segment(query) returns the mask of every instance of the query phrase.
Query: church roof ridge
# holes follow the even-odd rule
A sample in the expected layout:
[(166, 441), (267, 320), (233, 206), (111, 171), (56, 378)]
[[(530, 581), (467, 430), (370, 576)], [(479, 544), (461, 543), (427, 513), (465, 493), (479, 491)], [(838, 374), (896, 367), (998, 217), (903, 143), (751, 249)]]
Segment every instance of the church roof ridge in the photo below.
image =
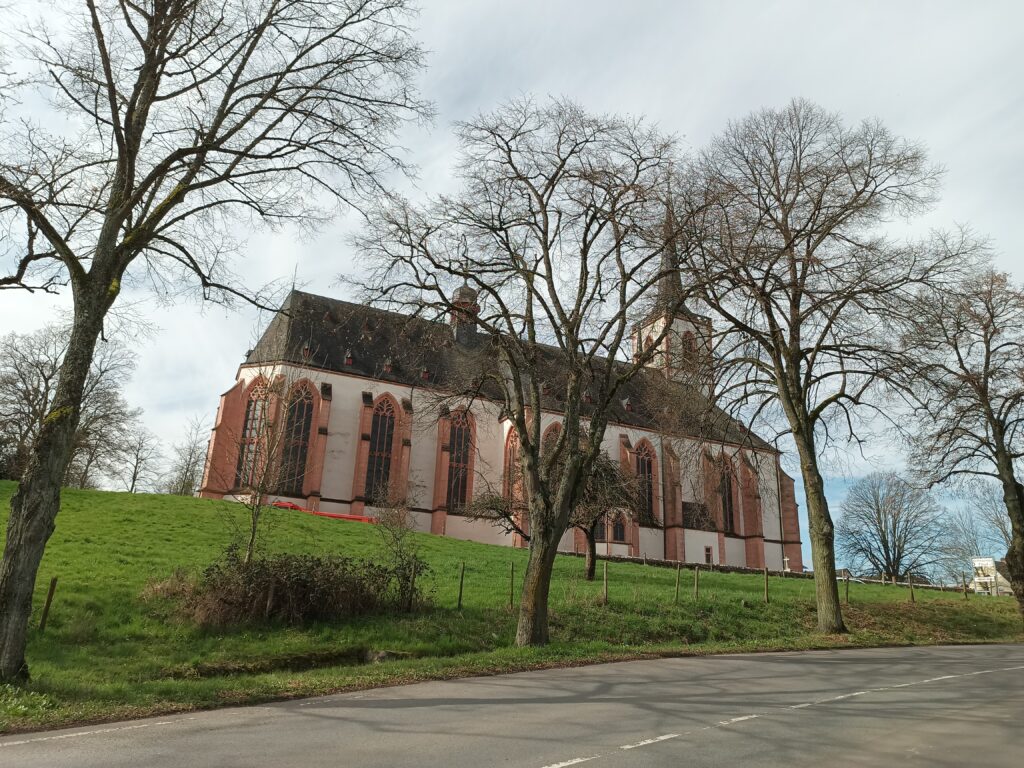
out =
[[(286, 299), (289, 314), (277, 313), (245, 360), (246, 365), (276, 362), (297, 364), (407, 386), (441, 386), (466, 376), (467, 367), (478, 366), (481, 357), (491, 360), (485, 345), (470, 350), (458, 344), (451, 325), (443, 321), (293, 289)], [(616, 423), (659, 431), (659, 416), (644, 403), (649, 394), (647, 374), (661, 376), (661, 372), (642, 372), (625, 385), (622, 397), (632, 401), (632, 409), (613, 407), (611, 417)], [(702, 436), (714, 441), (746, 444), (756, 449), (778, 451), (747, 427), (712, 405), (712, 434)], [(564, 408), (556, 391), (544, 396), (544, 407), (557, 412)], [(707, 400), (700, 393), (679, 383), (696, 405)], [(558, 348), (552, 345), (538, 344), (538, 350), (550, 354)], [(480, 393), (487, 398), (500, 399), (496, 393)], [(558, 378), (556, 365), (552, 376)]]

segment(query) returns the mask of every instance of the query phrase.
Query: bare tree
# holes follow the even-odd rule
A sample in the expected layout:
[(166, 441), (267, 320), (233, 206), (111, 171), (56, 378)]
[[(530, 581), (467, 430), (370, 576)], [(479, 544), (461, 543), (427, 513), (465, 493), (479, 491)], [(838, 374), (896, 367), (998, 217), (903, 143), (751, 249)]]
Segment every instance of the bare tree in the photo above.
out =
[(841, 513), (836, 528), (836, 539), (839, 551), (854, 570), (868, 568), (889, 580), (902, 579), (909, 575), (924, 575), (942, 560), (947, 542), (946, 512), (926, 490), (915, 486), (895, 473), (873, 473), (855, 483), (850, 489), (841, 506)]
[(719, 405), (753, 425), (790, 437), (795, 445), (804, 484), (815, 575), (819, 631), (831, 633), (845, 631), (835, 578), (833, 522), (824, 489), (821, 459), (831, 444), (857, 442), (858, 409), (868, 403), (879, 369), (875, 348), (885, 335), (894, 303), (917, 286), (940, 279), (946, 270), (960, 262), (965, 247), (960, 243), (895, 244), (878, 230), (890, 215), (916, 212), (932, 202), (939, 174), (920, 147), (896, 137), (875, 121), (846, 127), (839, 116), (797, 99), (781, 110), (763, 110), (732, 124), (682, 173), (675, 207), (681, 230), (683, 266), (694, 292), (714, 316), (716, 393)]
[(65, 485), (78, 488), (97, 488), (112, 478), (121, 459), (125, 435), (139, 426), (142, 412), (140, 408), (131, 408), (119, 392), (98, 392), (92, 399), (92, 407), (87, 411), (83, 410), (73, 444), (72, 457), (65, 475)]
[(1004, 512), (1010, 534), (1006, 558), (1011, 584), (1024, 613), (1024, 490), (1020, 478), (1020, 462), (1024, 455), (1024, 290), (1006, 274), (987, 269), (963, 281), (956, 289), (923, 291), (910, 302), (906, 316), (907, 327), (894, 361), (903, 390), (915, 409), (918, 418), (913, 461), (933, 483), (983, 477), (994, 477), (1000, 486)]
[(297, 376), (295, 368), (268, 366), (257, 373), (258, 382), (250, 396), (249, 407), (253, 412), (247, 415), (245, 433), (239, 436), (240, 448), (238, 487), (249, 515), (244, 563), (249, 564), (255, 554), (261, 521), (273, 495), (300, 495), (305, 474), (305, 466), (295, 449), (310, 440), (313, 395), (307, 383), (299, 380), (308, 378), (308, 370)]
[[(1000, 547), (1000, 533), (997, 527), (993, 526), (984, 511), (973, 503), (959, 506), (950, 510), (943, 521), (946, 529), (945, 542), (943, 546), (943, 553), (937, 569), (951, 583), (959, 583), (962, 573), (972, 571), (972, 558), (989, 553), (996, 547)], [(998, 498), (992, 498), (997, 504), (996, 511), (1001, 520), (1007, 519), (1000, 492)], [(1004, 551), (1007, 545), (1002, 545)]]
[[(520, 100), (459, 125), (461, 192), (420, 207), (395, 198), (384, 204), (359, 244), (376, 268), (365, 288), (369, 299), (422, 316), (456, 318), (456, 339), (481, 342), (464, 344), (466, 356), (476, 356), (474, 375), (438, 385), (463, 399), (484, 395), (501, 405), (518, 437), (530, 537), (516, 637), (517, 645), (548, 642), (548, 595), (555, 554), (591, 473), (622, 386), (652, 361), (654, 346), (637, 351), (635, 359), (625, 360), (625, 342), (649, 291), (660, 275), (663, 248), (664, 186), (673, 144), (639, 121), (589, 115), (572, 103)], [(563, 414), (562, 429), (550, 450), (541, 451), (543, 408), (555, 402)], [(668, 331), (667, 325), (654, 340), (655, 346)]]
[[(645, 500), (650, 496), (639, 477), (602, 451), (595, 459), (582, 492), (571, 512), (569, 526), (578, 529), (586, 538), (585, 578), (589, 581), (595, 580), (598, 532), (602, 527), (606, 530), (617, 523), (636, 521), (651, 528), (659, 524), (649, 513)], [(518, 535), (526, 542), (531, 539), (528, 529), (521, 460), (518, 461), (504, 481), (507, 488), (500, 491), (489, 489), (475, 498), (463, 511), (465, 518), (489, 521), (506, 532)]]
[(172, 495), (193, 496), (201, 483), (209, 439), (209, 429), (201, 417), (195, 416), (189, 420), (184, 437), (172, 446), (172, 458), (164, 485), (165, 492)]
[(407, 0), (78, 0), (66, 3), (51, 26), (44, 20), (21, 33), (23, 68), (0, 81), (0, 98), (15, 100), (25, 87), (39, 89), (62, 114), (45, 125), (23, 121), (0, 108), (0, 222), (4, 235), (0, 287), (52, 291), (69, 282), (74, 299), (73, 325), (53, 404), (33, 448), (10, 514), (0, 577), (0, 682), (21, 679), (28, 673), (23, 650), (35, 576), (59, 507), (59, 485), (68, 464), (88, 371), (107, 316), (127, 280), (151, 279), (165, 294), (179, 294), (182, 285), (198, 284), (205, 298), (244, 297), (263, 304), (262, 294), (248, 292), (228, 268), (247, 231), (259, 224), (317, 226), (337, 210), (378, 188), (382, 172), (401, 166), (391, 137), (404, 119), (426, 116), (412, 83), (424, 60), (408, 26), (412, 11)]
[[(59, 381), (59, 374), (67, 349), (67, 328), (58, 324), (52, 324), (27, 334), (10, 333), (0, 341), (0, 435), (11, 457), (7, 471), (10, 479), (17, 479), (24, 469), (33, 443), (44, 428), (47, 415), (52, 408)], [(69, 461), (62, 483), (78, 487), (94, 487), (115, 468), (124, 432), (132, 428), (139, 418), (140, 410), (129, 407), (121, 391), (135, 367), (134, 357), (120, 339), (112, 339), (98, 348), (85, 382), (80, 420), (73, 437)]]
[(602, 452), (595, 460), (580, 499), (575, 506), (570, 519), (571, 525), (583, 533), (586, 541), (585, 579), (589, 581), (594, 580), (596, 573), (597, 542), (599, 529), (607, 536), (609, 530), (617, 524), (621, 525), (626, 521), (636, 521), (648, 527), (656, 527), (658, 523), (646, 502), (651, 498), (651, 491), (637, 475)]
[(983, 486), (972, 491), (968, 509), (979, 522), (983, 533), (981, 541), (986, 548), (1005, 551), (1010, 548), (1012, 541), (1012, 529), (1011, 522), (1007, 514), (1001, 486), (997, 483), (986, 482)]
[(163, 457), (158, 437), (142, 425), (138, 424), (124, 435), (116, 466), (113, 473), (124, 489), (131, 493), (143, 492), (155, 488), (158, 482)]

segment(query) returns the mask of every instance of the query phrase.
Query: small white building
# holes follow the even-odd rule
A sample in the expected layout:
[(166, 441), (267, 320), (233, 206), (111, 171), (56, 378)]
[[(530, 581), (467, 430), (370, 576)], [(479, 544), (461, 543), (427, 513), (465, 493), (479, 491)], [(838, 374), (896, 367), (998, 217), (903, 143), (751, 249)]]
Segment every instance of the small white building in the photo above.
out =
[(997, 560), (992, 557), (974, 557), (972, 561), (973, 574), (972, 585), (973, 590), (977, 593), (997, 596), (1002, 595), (1008, 596), (1013, 594), (1006, 571), (1005, 561)]

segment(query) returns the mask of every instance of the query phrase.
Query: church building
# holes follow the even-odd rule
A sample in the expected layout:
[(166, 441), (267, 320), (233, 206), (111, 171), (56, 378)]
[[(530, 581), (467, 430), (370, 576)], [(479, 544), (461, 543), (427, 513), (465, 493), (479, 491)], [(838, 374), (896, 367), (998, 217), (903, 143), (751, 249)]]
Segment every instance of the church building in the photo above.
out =
[[(455, 406), (444, 394), (458, 367), (487, 364), (487, 357), (466, 353), (481, 342), (469, 310), (444, 323), (293, 290), (237, 371), (236, 382), (221, 398), (211, 437), (200, 496), (241, 500), (261, 486), (254, 479), (268, 459), (279, 468), (264, 495), (316, 511), (375, 516), (384, 499), (401, 499), (420, 531), (494, 544), (525, 546), (522, 536), (462, 512), (477, 493), (515, 494), (516, 433), (497, 398), (480, 396)], [(715, 408), (711, 428), (689, 429), (663, 414), (678, 410), (679, 398), (706, 403), (707, 394), (676, 380), (675, 371), (705, 346), (711, 322), (687, 310), (679, 311), (672, 281), (662, 281), (654, 308), (633, 332), (634, 350), (665, 336), (649, 367), (626, 386), (606, 428), (604, 450), (640, 477), (648, 516), (633, 521), (611, 510), (598, 531), (598, 553), (757, 568), (803, 570), (794, 482), (781, 468), (779, 451)], [(561, 396), (554, 387), (544, 392), (544, 430), (558, 430), (562, 417)], [(563, 551), (585, 551), (584, 533), (569, 529), (559, 545)], [(455, 301), (474, 307), (476, 294), (464, 285)], [(268, 440), (267, 424), (279, 424), (280, 440)]]

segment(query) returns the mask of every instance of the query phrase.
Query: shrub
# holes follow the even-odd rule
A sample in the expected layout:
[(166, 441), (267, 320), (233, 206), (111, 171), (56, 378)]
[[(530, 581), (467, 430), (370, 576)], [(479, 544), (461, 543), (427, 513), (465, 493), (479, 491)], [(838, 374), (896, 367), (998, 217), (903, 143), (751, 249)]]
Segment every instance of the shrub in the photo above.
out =
[(412, 586), (411, 568), (415, 567), (418, 581), (427, 568), (419, 559), (408, 565), (391, 566), (341, 556), (319, 557), (306, 554), (281, 554), (268, 557), (256, 557), (246, 565), (236, 549), (230, 549), (222, 559), (212, 564), (193, 582), (175, 579), (175, 587), (166, 591), (178, 601), (189, 616), (201, 625), (217, 627), (242, 624), (279, 623), (299, 625), (317, 621), (332, 621), (362, 615), (410, 609), (424, 604), (425, 599), (420, 585)]

